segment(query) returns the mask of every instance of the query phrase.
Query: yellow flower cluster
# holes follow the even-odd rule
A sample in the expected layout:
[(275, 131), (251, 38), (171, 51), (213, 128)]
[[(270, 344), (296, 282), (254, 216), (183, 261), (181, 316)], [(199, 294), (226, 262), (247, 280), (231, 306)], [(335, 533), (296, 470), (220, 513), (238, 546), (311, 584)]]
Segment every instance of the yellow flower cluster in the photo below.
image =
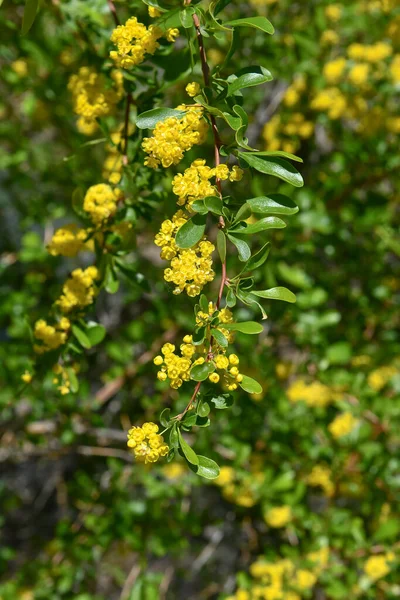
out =
[(302, 93), (307, 90), (307, 86), (306, 81), (303, 75), (298, 75), (287, 89), (283, 98), (283, 103), (289, 107), (293, 106), (299, 102)]
[(328, 429), (333, 437), (337, 439), (347, 435), (353, 431), (356, 426), (358, 422), (356, 418), (349, 412), (345, 412), (335, 417), (335, 419), (328, 425)]
[(91, 67), (81, 67), (78, 73), (71, 76), (68, 84), (68, 88), (72, 94), (74, 111), (80, 117), (77, 123), (78, 130), (85, 135), (92, 135), (97, 128), (97, 118), (106, 116), (110, 114), (123, 95), (123, 76), (121, 72), (115, 70), (111, 72), (111, 77), (114, 82), (115, 88), (110, 88), (104, 75), (98, 73)]
[(187, 85), (185, 89), (187, 93), (190, 97), (194, 97), (194, 96), (198, 95), (201, 89), (200, 85), (196, 82), (192, 82), (188, 84)]
[(264, 520), (270, 527), (275, 528), (280, 528), (286, 525), (291, 521), (293, 517), (291, 507), (287, 505), (282, 506), (274, 507), (267, 511), (264, 515)]
[(110, 218), (116, 211), (118, 201), (122, 194), (118, 188), (113, 189), (112, 187), (106, 184), (98, 184), (90, 187), (86, 193), (83, 204), (83, 209), (89, 214), (91, 219), (95, 225), (99, 225)]
[(294, 561), (286, 558), (278, 560), (274, 562), (269, 562), (261, 557), (250, 566), (250, 574), (255, 580), (249, 589), (239, 588), (234, 595), (229, 597), (227, 600), (300, 600), (304, 595), (309, 598), (310, 590), (313, 588), (322, 572), (327, 568), (329, 559), (329, 548), (325, 547), (308, 554), (303, 558), (307, 561), (315, 564), (308, 569), (299, 568)]
[(71, 385), (69, 375), (67, 369), (62, 366), (58, 363), (53, 366), (52, 370), (55, 376), (53, 379), (53, 384), (58, 385), (58, 389), (61, 395), (65, 395), (69, 393)]
[[(164, 35), (162, 29), (151, 24), (148, 28), (138, 21), (136, 17), (132, 17), (127, 20), (125, 24), (117, 26), (113, 31), (111, 37), (111, 41), (118, 49), (110, 51), (110, 58), (115, 62), (118, 67), (129, 69), (143, 62), (147, 53), (153, 55), (159, 47), (158, 39)], [(174, 42), (180, 30), (175, 29), (168, 29), (165, 36), (168, 41)], [(151, 17), (158, 16), (154, 12)]]
[(392, 53), (392, 49), (391, 45), (385, 42), (378, 42), (371, 45), (365, 45), (358, 43), (354, 43), (350, 45), (347, 49), (347, 54), (349, 58), (353, 60), (364, 61), (372, 63), (377, 63), (384, 60), (389, 57)]
[(347, 101), (345, 96), (338, 87), (329, 87), (324, 89), (323, 89), (316, 94), (311, 103), (311, 108), (316, 111), (327, 112), (328, 116), (331, 120), (337, 120), (345, 114), (347, 106)]
[(376, 391), (379, 391), (385, 387), (392, 377), (398, 373), (398, 370), (393, 366), (382, 366), (372, 371), (369, 375), (367, 380), (370, 387)]
[(243, 170), (234, 165), (231, 170), (226, 164), (221, 164), (214, 168), (207, 167), (205, 159), (197, 159), (184, 172), (176, 175), (173, 180), (172, 185), (173, 192), (178, 198), (177, 205), (185, 205), (189, 208), (193, 201), (218, 194), (216, 187), (210, 183), (210, 179), (215, 177), (221, 180), (240, 181), (243, 176)]
[(264, 126), (262, 135), (266, 142), (268, 150), (282, 150), (286, 152), (294, 153), (300, 146), (302, 139), (307, 139), (314, 133), (314, 122), (306, 120), (303, 114), (298, 113), (291, 114), (286, 122), (283, 122), (281, 116), (277, 114), (272, 117)]
[(307, 384), (303, 379), (298, 379), (289, 386), (286, 393), (290, 401), (293, 403), (304, 401), (309, 407), (325, 407), (335, 400), (335, 395), (329, 387), (317, 381)]
[(311, 472), (306, 479), (307, 484), (312, 487), (318, 487), (322, 488), (326, 496), (329, 497), (333, 496), (335, 488), (334, 484), (331, 478), (331, 470), (327, 466), (323, 465), (317, 465), (313, 467)]
[(34, 337), (42, 344), (34, 344), (34, 351), (39, 354), (56, 349), (65, 343), (67, 339), (70, 326), (70, 320), (64, 317), (54, 326), (49, 325), (45, 320), (41, 319), (36, 322), (34, 328)]
[(89, 230), (78, 228), (76, 224), (69, 224), (57, 229), (47, 247), (49, 253), (54, 256), (60, 255), (68, 257), (74, 257), (81, 251), (85, 249), (89, 250), (93, 250), (93, 240), (86, 241), (89, 234)]
[(144, 138), (142, 145), (144, 151), (149, 155), (145, 160), (145, 165), (152, 168), (156, 168), (161, 164), (166, 168), (181, 161), (185, 153), (195, 145), (205, 142), (208, 126), (203, 116), (203, 111), (201, 107), (194, 107), (183, 105), (179, 105), (176, 110), (186, 111), (182, 118), (171, 117), (157, 123), (150, 138)]
[(390, 573), (391, 568), (390, 563), (394, 561), (395, 557), (394, 552), (388, 552), (384, 554), (370, 556), (364, 564), (363, 570), (371, 581), (376, 581), (379, 579), (383, 578)]
[(129, 431), (127, 444), (129, 448), (133, 449), (134, 455), (137, 460), (146, 464), (158, 462), (159, 458), (164, 456), (168, 453), (169, 449), (168, 445), (165, 444), (163, 436), (158, 433), (159, 428), (155, 423), (147, 422), (140, 427), (132, 427)]
[[(103, 171), (102, 176), (110, 183), (114, 185), (118, 184), (121, 179), (123, 166), (122, 155), (120, 150), (120, 146), (122, 141), (125, 127), (122, 124), (117, 130), (112, 132), (110, 136), (112, 144), (107, 144), (105, 148), (108, 153), (103, 164)], [(128, 136), (134, 132), (134, 125), (129, 123), (128, 130)]]
[(176, 286), (173, 292), (175, 294), (179, 294), (185, 291), (189, 296), (194, 297), (200, 293), (203, 286), (214, 279), (215, 274), (212, 268), (212, 260), (211, 255), (215, 249), (214, 245), (204, 238), (194, 246), (188, 249), (180, 249), (176, 244), (175, 239), (176, 231), (188, 220), (182, 211), (178, 211), (172, 218), (172, 220), (167, 220), (162, 223), (159, 233), (155, 236), (155, 244), (162, 248), (160, 255), (162, 259), (171, 261), (171, 267), (164, 270), (164, 279), (168, 282), (172, 283)]
[(98, 271), (95, 266), (91, 266), (83, 270), (80, 268), (74, 270), (64, 285), (62, 290), (62, 294), (56, 302), (62, 312), (69, 312), (78, 308), (84, 308), (92, 303), (96, 292), (94, 285), (94, 281), (98, 278)]
[(325, 9), (325, 14), (328, 19), (332, 21), (336, 22), (341, 18), (342, 12), (342, 6), (339, 4), (329, 4)]

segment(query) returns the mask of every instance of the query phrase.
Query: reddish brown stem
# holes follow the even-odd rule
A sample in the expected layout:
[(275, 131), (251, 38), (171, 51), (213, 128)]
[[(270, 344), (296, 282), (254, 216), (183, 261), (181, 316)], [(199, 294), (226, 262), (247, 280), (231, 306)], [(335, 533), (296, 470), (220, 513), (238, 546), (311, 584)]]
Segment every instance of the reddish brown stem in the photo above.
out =
[(128, 149), (129, 131), (129, 123), (130, 107), (132, 103), (133, 99), (131, 93), (128, 93), (126, 100), (126, 104), (124, 124), (124, 147), (122, 161), (125, 167), (128, 163), (128, 157), (127, 153)]
[[(210, 72), (207, 60), (203, 38), (200, 27), (200, 22), (197, 14), (193, 14), (193, 21), (195, 26), (201, 61), (202, 70), (204, 82), (207, 87), (210, 85)], [(218, 129), (214, 115), (209, 115), (214, 139), (214, 148), (215, 166), (220, 165), (220, 150), (221, 142)], [(215, 308), (219, 309), (223, 295), (224, 288), (227, 280), (226, 259), (222, 263), (221, 281)], [(195, 402), (198, 393), (203, 382), (198, 382), (195, 388), (192, 396), (185, 410), (177, 417), (180, 421)], [(211, 360), (212, 356), (212, 349), (213, 337), (211, 337), (209, 351), (205, 361)], [(216, 183), (220, 197), (222, 197), (222, 188), (220, 179), (216, 177)], [(222, 230), (225, 226), (224, 218), (220, 216), (219, 221), (219, 226)], [(186, 0), (185, 4), (189, 5), (191, 0)]]
[(120, 22), (117, 14), (115, 5), (113, 1), (114, 0), (107, 0), (107, 3), (109, 7), (111, 13), (115, 22), (116, 26), (120, 25)]

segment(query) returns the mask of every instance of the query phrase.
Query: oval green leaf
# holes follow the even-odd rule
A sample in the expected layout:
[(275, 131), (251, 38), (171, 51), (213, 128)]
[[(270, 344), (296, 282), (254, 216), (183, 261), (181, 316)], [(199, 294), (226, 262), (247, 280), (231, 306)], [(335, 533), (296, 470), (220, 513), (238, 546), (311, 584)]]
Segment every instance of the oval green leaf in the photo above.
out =
[(286, 223), (278, 217), (267, 217), (260, 220), (255, 223), (248, 225), (244, 228), (236, 231), (242, 235), (245, 234), (255, 234), (265, 230), (272, 229), (280, 229), (286, 227)]
[(292, 215), (297, 213), (299, 209), (292, 199), (282, 194), (271, 194), (268, 196), (263, 196), (257, 197), (247, 200), (247, 202), (251, 208), (252, 212), (258, 214), (273, 214)]
[(217, 329), (211, 329), (211, 334), (216, 342), (222, 347), (226, 348), (228, 345), (228, 341), (224, 335)]
[(277, 177), (296, 187), (302, 187), (304, 184), (303, 178), (294, 166), (284, 159), (273, 157), (264, 157), (261, 155), (254, 153), (249, 153), (239, 152), (238, 154), (240, 158), (253, 168), (262, 173)]
[(238, 251), (240, 261), (245, 262), (249, 259), (251, 255), (251, 251), (249, 245), (244, 241), (230, 234), (227, 234), (228, 239), (235, 245)]
[(200, 365), (196, 365), (192, 368), (190, 372), (190, 376), (192, 380), (200, 382), (201, 381), (205, 381), (211, 373), (215, 370), (215, 366), (210, 362), (206, 362)]
[(252, 378), (247, 376), (243, 376), (243, 380), (239, 384), (242, 389), (251, 394), (259, 394), (263, 392), (262, 387), (257, 381)]
[(184, 439), (179, 429), (178, 430), (179, 445), (185, 457), (190, 464), (195, 465), (199, 465), (199, 459), (195, 452), (194, 451)]
[(252, 294), (261, 298), (274, 299), (294, 303), (296, 302), (296, 298), (295, 294), (288, 289), (284, 287), (275, 287), (267, 290), (261, 291), (256, 291), (252, 290)]
[(178, 247), (184, 249), (193, 247), (196, 243), (200, 241), (204, 234), (206, 224), (204, 215), (196, 215), (181, 226), (177, 232), (175, 241)]
[(234, 331), (238, 331), (242, 333), (249, 334), (258, 334), (262, 332), (263, 328), (261, 324), (253, 321), (247, 321), (249, 322), (231, 323), (224, 323), (224, 328), (228, 330)]
[(26, 0), (23, 17), (21, 32), (22, 35), (26, 35), (31, 28), (35, 20), (38, 8), (38, 4), (39, 4), (38, 0)]
[(230, 76), (228, 88), (228, 96), (231, 96), (242, 89), (262, 84), (272, 80), (273, 78), (270, 72), (262, 66), (251, 66), (242, 69), (235, 75)]
[(163, 121), (171, 117), (180, 118), (184, 116), (185, 112), (183, 111), (167, 108), (156, 108), (151, 110), (144, 112), (137, 116), (136, 121), (136, 126), (140, 129), (153, 129), (158, 122)]
[(233, 20), (224, 23), (225, 25), (234, 27), (237, 26), (247, 26), (262, 30), (264, 32), (272, 35), (275, 31), (273, 26), (270, 21), (266, 18), (262, 16), (255, 16), (257, 17), (252, 17)]

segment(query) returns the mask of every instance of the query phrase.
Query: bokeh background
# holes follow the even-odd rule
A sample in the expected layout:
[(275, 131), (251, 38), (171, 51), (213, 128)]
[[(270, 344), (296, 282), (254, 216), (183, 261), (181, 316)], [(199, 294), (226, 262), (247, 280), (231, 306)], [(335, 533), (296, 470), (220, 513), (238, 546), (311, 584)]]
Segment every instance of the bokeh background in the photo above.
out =
[[(221, 476), (214, 482), (201, 481), (179, 461), (147, 468), (134, 464), (124, 442), (129, 424), (156, 420), (165, 406), (185, 407), (189, 391), (179, 394), (156, 379), (152, 358), (164, 340), (180, 339), (192, 325), (192, 299), (172, 296), (162, 278), (162, 266), (152, 239), (163, 218), (172, 214), (175, 199), (165, 191), (162, 205), (138, 223), (135, 264), (144, 277), (122, 282), (116, 294), (101, 293), (94, 310), (96, 319), (108, 329), (105, 340), (81, 359), (79, 393), (59, 396), (50, 374), (19, 392), (22, 374), (34, 364), (28, 325), (47, 313), (65, 277), (80, 261), (50, 256), (45, 247), (58, 225), (78, 219), (70, 207), (73, 190), (103, 180), (106, 145), (78, 133), (67, 81), (82, 65), (101, 65), (113, 25), (105, 0), (52, 0), (44, 3), (29, 35), (20, 37), (23, 2), (5, 0), (0, 9), (0, 115), (1, 290), (0, 309), (0, 413), (1, 512), (0, 593), (1, 600), (115, 600), (192, 599), (280, 600), (361, 598), (375, 600), (399, 598), (400, 400), (399, 308), (400, 292), (399, 188), (400, 78), (400, 3), (395, 0), (324, 1), (262, 0), (229, 3), (223, 18), (265, 14), (277, 28), (274, 37), (246, 29), (228, 73), (250, 64), (261, 64), (271, 71), (275, 80), (244, 95), (244, 105), (251, 117), (249, 141), (261, 149), (280, 149), (301, 155), (305, 188), (290, 193), (301, 209), (284, 230), (273, 234), (271, 257), (256, 276), (263, 286), (285, 285), (297, 293), (297, 303), (268, 305), (264, 331), (259, 337), (237, 335), (236, 347), (244, 371), (263, 382), (263, 395), (238, 394), (231, 411), (217, 411), (211, 428), (196, 433), (196, 449), (222, 464)], [(210, 63), (218, 64), (228, 49), (226, 37), (205, 39)], [(172, 107), (186, 100), (184, 86), (194, 78), (189, 70), (187, 78), (170, 87), (165, 103)], [(122, 18), (135, 14), (148, 20), (146, 6), (135, 1), (115, 3)], [(258, 176), (243, 181), (242, 194), (262, 195), (264, 180)], [(185, 60), (184, 39), (180, 39), (173, 58)], [(238, 318), (255, 318), (249, 306), (238, 309)], [(276, 191), (286, 192), (286, 184), (275, 182)]]

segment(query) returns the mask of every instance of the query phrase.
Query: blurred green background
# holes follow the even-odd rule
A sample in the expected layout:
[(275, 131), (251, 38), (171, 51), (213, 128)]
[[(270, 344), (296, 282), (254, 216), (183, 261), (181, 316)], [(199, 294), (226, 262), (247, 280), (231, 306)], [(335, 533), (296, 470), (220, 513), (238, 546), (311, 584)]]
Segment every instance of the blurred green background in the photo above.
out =
[[(273, 37), (247, 29), (226, 73), (258, 63), (271, 70), (275, 80), (244, 95), (244, 106), (250, 115), (249, 140), (260, 149), (292, 151), (303, 158), (304, 188), (290, 193), (301, 209), (284, 230), (273, 234), (270, 260), (256, 273), (261, 286), (286, 285), (297, 294), (297, 304), (268, 305), (264, 331), (256, 340), (238, 333), (235, 345), (245, 372), (263, 382), (264, 394), (252, 397), (238, 391), (231, 411), (216, 411), (211, 428), (197, 432), (196, 449), (224, 465), (219, 480), (208, 483), (189, 472), (181, 461), (148, 467), (134, 464), (124, 442), (130, 424), (157, 419), (162, 409), (173, 404), (177, 412), (185, 407), (191, 390), (178, 393), (156, 379), (152, 360), (163, 341), (179, 339), (192, 327), (194, 299), (172, 296), (161, 276), (163, 267), (152, 240), (162, 220), (172, 214), (175, 200), (168, 191), (172, 172), (166, 171), (165, 186), (156, 190), (154, 211), (138, 215), (134, 265), (144, 277), (123, 281), (115, 294), (100, 293), (92, 315), (108, 330), (104, 341), (81, 357), (79, 393), (59, 395), (48, 372), (19, 393), (22, 373), (34, 365), (29, 326), (47, 314), (67, 274), (83, 261), (50, 256), (45, 247), (57, 226), (79, 220), (70, 207), (74, 189), (102, 181), (107, 148), (97, 134), (88, 139), (77, 131), (68, 85), (70, 76), (87, 64), (99, 68), (108, 52), (113, 23), (106, 0), (51, 0), (44, 2), (28, 36), (20, 36), (23, 2), (4, 0), (0, 9), (0, 118), (1, 293), (0, 304), (0, 424), (1, 502), (0, 600), (110, 600), (197, 599), (278, 600), (362, 598), (374, 600), (400, 598), (399, 564), (400, 432), (400, 242), (399, 238), (400, 4), (397, 0), (349, 1), (345, 3), (262, 0), (228, 3), (223, 19), (265, 14), (277, 29)], [(184, 89), (196, 76), (188, 74), (169, 88), (164, 104), (172, 107), (188, 101)], [(211, 66), (220, 63), (229, 48), (225, 35), (205, 39)], [(148, 24), (147, 6), (137, 0), (116, 2), (121, 19), (134, 15)], [(243, 198), (262, 194), (264, 179), (257, 175), (240, 183)], [(180, 69), (186, 58), (183, 34), (164, 74), (167, 81), (175, 59)], [(256, 318), (249, 306), (236, 308), (238, 319)], [(179, 170), (205, 150), (193, 149)], [(123, 121), (122, 106), (110, 126)], [(275, 182), (276, 191), (286, 192), (286, 184)]]

